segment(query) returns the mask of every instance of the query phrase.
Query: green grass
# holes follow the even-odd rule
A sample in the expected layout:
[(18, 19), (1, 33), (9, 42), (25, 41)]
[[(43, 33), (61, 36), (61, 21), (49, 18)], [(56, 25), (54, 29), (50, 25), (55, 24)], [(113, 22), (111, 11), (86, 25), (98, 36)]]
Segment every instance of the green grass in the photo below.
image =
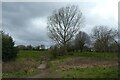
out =
[(60, 78), (118, 78), (118, 68), (114, 67), (102, 67), (98, 66), (100, 67), (96, 66), (98, 67), (94, 67), (90, 68), (92, 67), (84, 68), (74, 68), (63, 70), (59, 69), (58, 72), (53, 72), (50, 74), (46, 76), (49, 78), (57, 78), (55, 77)]
[(86, 57), (90, 57), (102, 59), (113, 60), (114, 59), (118, 59), (118, 54), (116, 53), (108, 53), (102, 52), (104, 53), (100, 52), (102, 53), (92, 52), (85, 52), (79, 53), (81, 52), (72, 53), (75, 54), (72, 56), (77, 56)]
[(26, 57), (36, 58), (38, 56), (44, 55), (44, 54), (48, 52), (46, 51), (38, 51), (26, 50), (23, 50), (19, 51), (19, 52), (17, 56), (19, 57), (23, 57), (21, 58)]
[(59, 59), (63, 59), (71, 57), (86, 57), (87, 59), (87, 57), (100, 59), (111, 60), (117, 60), (118, 58), (118, 53), (104, 53), (90, 52), (70, 52), (65, 55), (63, 56), (58, 56), (56, 60)]
[(46, 55), (48, 56), (48, 52), (46, 51), (36, 51), (28, 50), (30, 51), (26, 50), (23, 50), (19, 51), (19, 53), (17, 55), (18, 58), (31, 58), (37, 60), (39, 60)]
[(63, 79), (63, 77), (66, 78), (117, 78), (118, 76), (118, 69), (113, 67), (94, 67), (92, 68), (81, 68), (71, 69), (66, 71), (62, 71), (60, 74)]

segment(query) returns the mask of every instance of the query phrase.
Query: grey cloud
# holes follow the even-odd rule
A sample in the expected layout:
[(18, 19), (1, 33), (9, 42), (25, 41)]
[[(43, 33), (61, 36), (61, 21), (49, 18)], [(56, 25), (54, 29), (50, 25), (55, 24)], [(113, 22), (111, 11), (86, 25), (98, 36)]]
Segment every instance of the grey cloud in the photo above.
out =
[[(72, 4), (78, 5), (80, 9), (85, 17), (85, 21), (86, 27), (81, 29), (85, 31), (86, 31), (90, 33), (90, 28), (94, 27), (94, 25), (101, 24), (108, 24), (113, 22), (113, 24), (116, 24), (116, 22), (111, 19), (113, 18), (109, 17), (110, 21), (109, 22), (107, 18), (106, 20), (98, 16), (99, 19), (95, 19), (97, 18), (96, 16), (98, 15), (93, 15), (89, 13), (90, 9), (91, 9), (97, 6), (95, 3), (85, 3), (87, 2), (81, 3), (75, 3), (53, 2), (3, 2), (2, 7), (2, 20), (3, 28), (5, 32), (10, 33), (10, 34), (14, 39), (16, 43), (16, 45), (23, 44), (27, 45), (30, 44), (35, 45), (42, 44), (42, 43), (47, 45), (51, 45), (50, 39), (48, 38), (46, 29), (47, 17), (51, 15), (53, 11), (54, 10), (67, 5)], [(42, 21), (39, 27), (37, 27), (30, 22), (31, 20), (35, 20), (33, 19), (40, 19), (40, 21)], [(106, 21), (103, 21), (104, 20)]]
[(45, 44), (48, 44), (49, 39), (47, 35), (47, 34), (45, 27), (47, 26), (41, 25), (38, 31), (35, 27), (28, 24), (30, 24), (29, 20), (32, 19), (39, 17), (40, 18), (47, 18), (47, 16), (51, 14), (53, 10), (61, 6), (62, 5), (59, 5), (55, 3), (51, 3), (31, 2), (3, 2), (2, 6), (2, 10), (3, 30), (6, 32), (11, 34), (14, 39), (17, 45), (18, 44), (22, 44), (20, 43), (26, 44), (30, 44), (34, 45), (35, 43), (37, 46), (37, 43), (41, 43), (41, 42)]

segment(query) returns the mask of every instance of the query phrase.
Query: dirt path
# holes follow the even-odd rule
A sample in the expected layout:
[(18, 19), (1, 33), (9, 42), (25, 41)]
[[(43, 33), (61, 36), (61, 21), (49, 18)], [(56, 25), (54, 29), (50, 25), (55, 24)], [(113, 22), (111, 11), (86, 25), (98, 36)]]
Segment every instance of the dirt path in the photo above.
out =
[(29, 78), (45, 78), (46, 75), (50, 73), (49, 72), (47, 68), (46, 68), (47, 66), (47, 62), (43, 61), (45, 62), (41, 62), (43, 63), (39, 65), (38, 68), (40, 72), (38, 72), (40, 73), (36, 75)]
[(49, 71), (46, 69), (44, 70), (40, 70), (40, 73), (29, 78), (45, 78), (48, 73), (49, 75)]

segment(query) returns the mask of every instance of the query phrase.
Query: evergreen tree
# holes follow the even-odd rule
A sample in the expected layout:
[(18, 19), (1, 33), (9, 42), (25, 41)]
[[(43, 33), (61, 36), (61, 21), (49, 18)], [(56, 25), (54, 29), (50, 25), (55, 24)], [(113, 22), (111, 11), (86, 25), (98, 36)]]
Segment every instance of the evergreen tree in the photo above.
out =
[(16, 58), (17, 54), (18, 51), (16, 47), (14, 47), (14, 43), (15, 44), (12, 38), (12, 37), (7, 34), (6, 34), (2, 31), (1, 30), (2, 40), (2, 58), (3, 62), (10, 61), (10, 60), (14, 60)]

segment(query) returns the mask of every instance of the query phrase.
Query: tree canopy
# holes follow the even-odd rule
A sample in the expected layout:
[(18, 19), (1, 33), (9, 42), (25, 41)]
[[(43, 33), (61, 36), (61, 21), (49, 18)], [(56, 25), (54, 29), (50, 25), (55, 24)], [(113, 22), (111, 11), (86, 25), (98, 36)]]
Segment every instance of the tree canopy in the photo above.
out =
[(117, 31), (113, 29), (109, 29), (108, 27), (104, 26), (103, 26), (99, 25), (101, 26), (96, 26), (93, 30), (93, 38), (95, 42), (94, 45), (95, 50), (98, 51), (102, 52), (109, 51), (109, 46), (116, 41), (115, 37), (117, 36)]
[(54, 11), (52, 15), (48, 17), (48, 25), (47, 30), (48, 28), (48, 34), (50, 38), (54, 41), (55, 41), (56, 44), (60, 46), (64, 46), (62, 47), (66, 48), (66, 46), (71, 40), (74, 36), (79, 30), (83, 22), (83, 17), (82, 13), (78, 8), (77, 6), (73, 5), (71, 6), (69, 6), (63, 7), (55, 11)]

